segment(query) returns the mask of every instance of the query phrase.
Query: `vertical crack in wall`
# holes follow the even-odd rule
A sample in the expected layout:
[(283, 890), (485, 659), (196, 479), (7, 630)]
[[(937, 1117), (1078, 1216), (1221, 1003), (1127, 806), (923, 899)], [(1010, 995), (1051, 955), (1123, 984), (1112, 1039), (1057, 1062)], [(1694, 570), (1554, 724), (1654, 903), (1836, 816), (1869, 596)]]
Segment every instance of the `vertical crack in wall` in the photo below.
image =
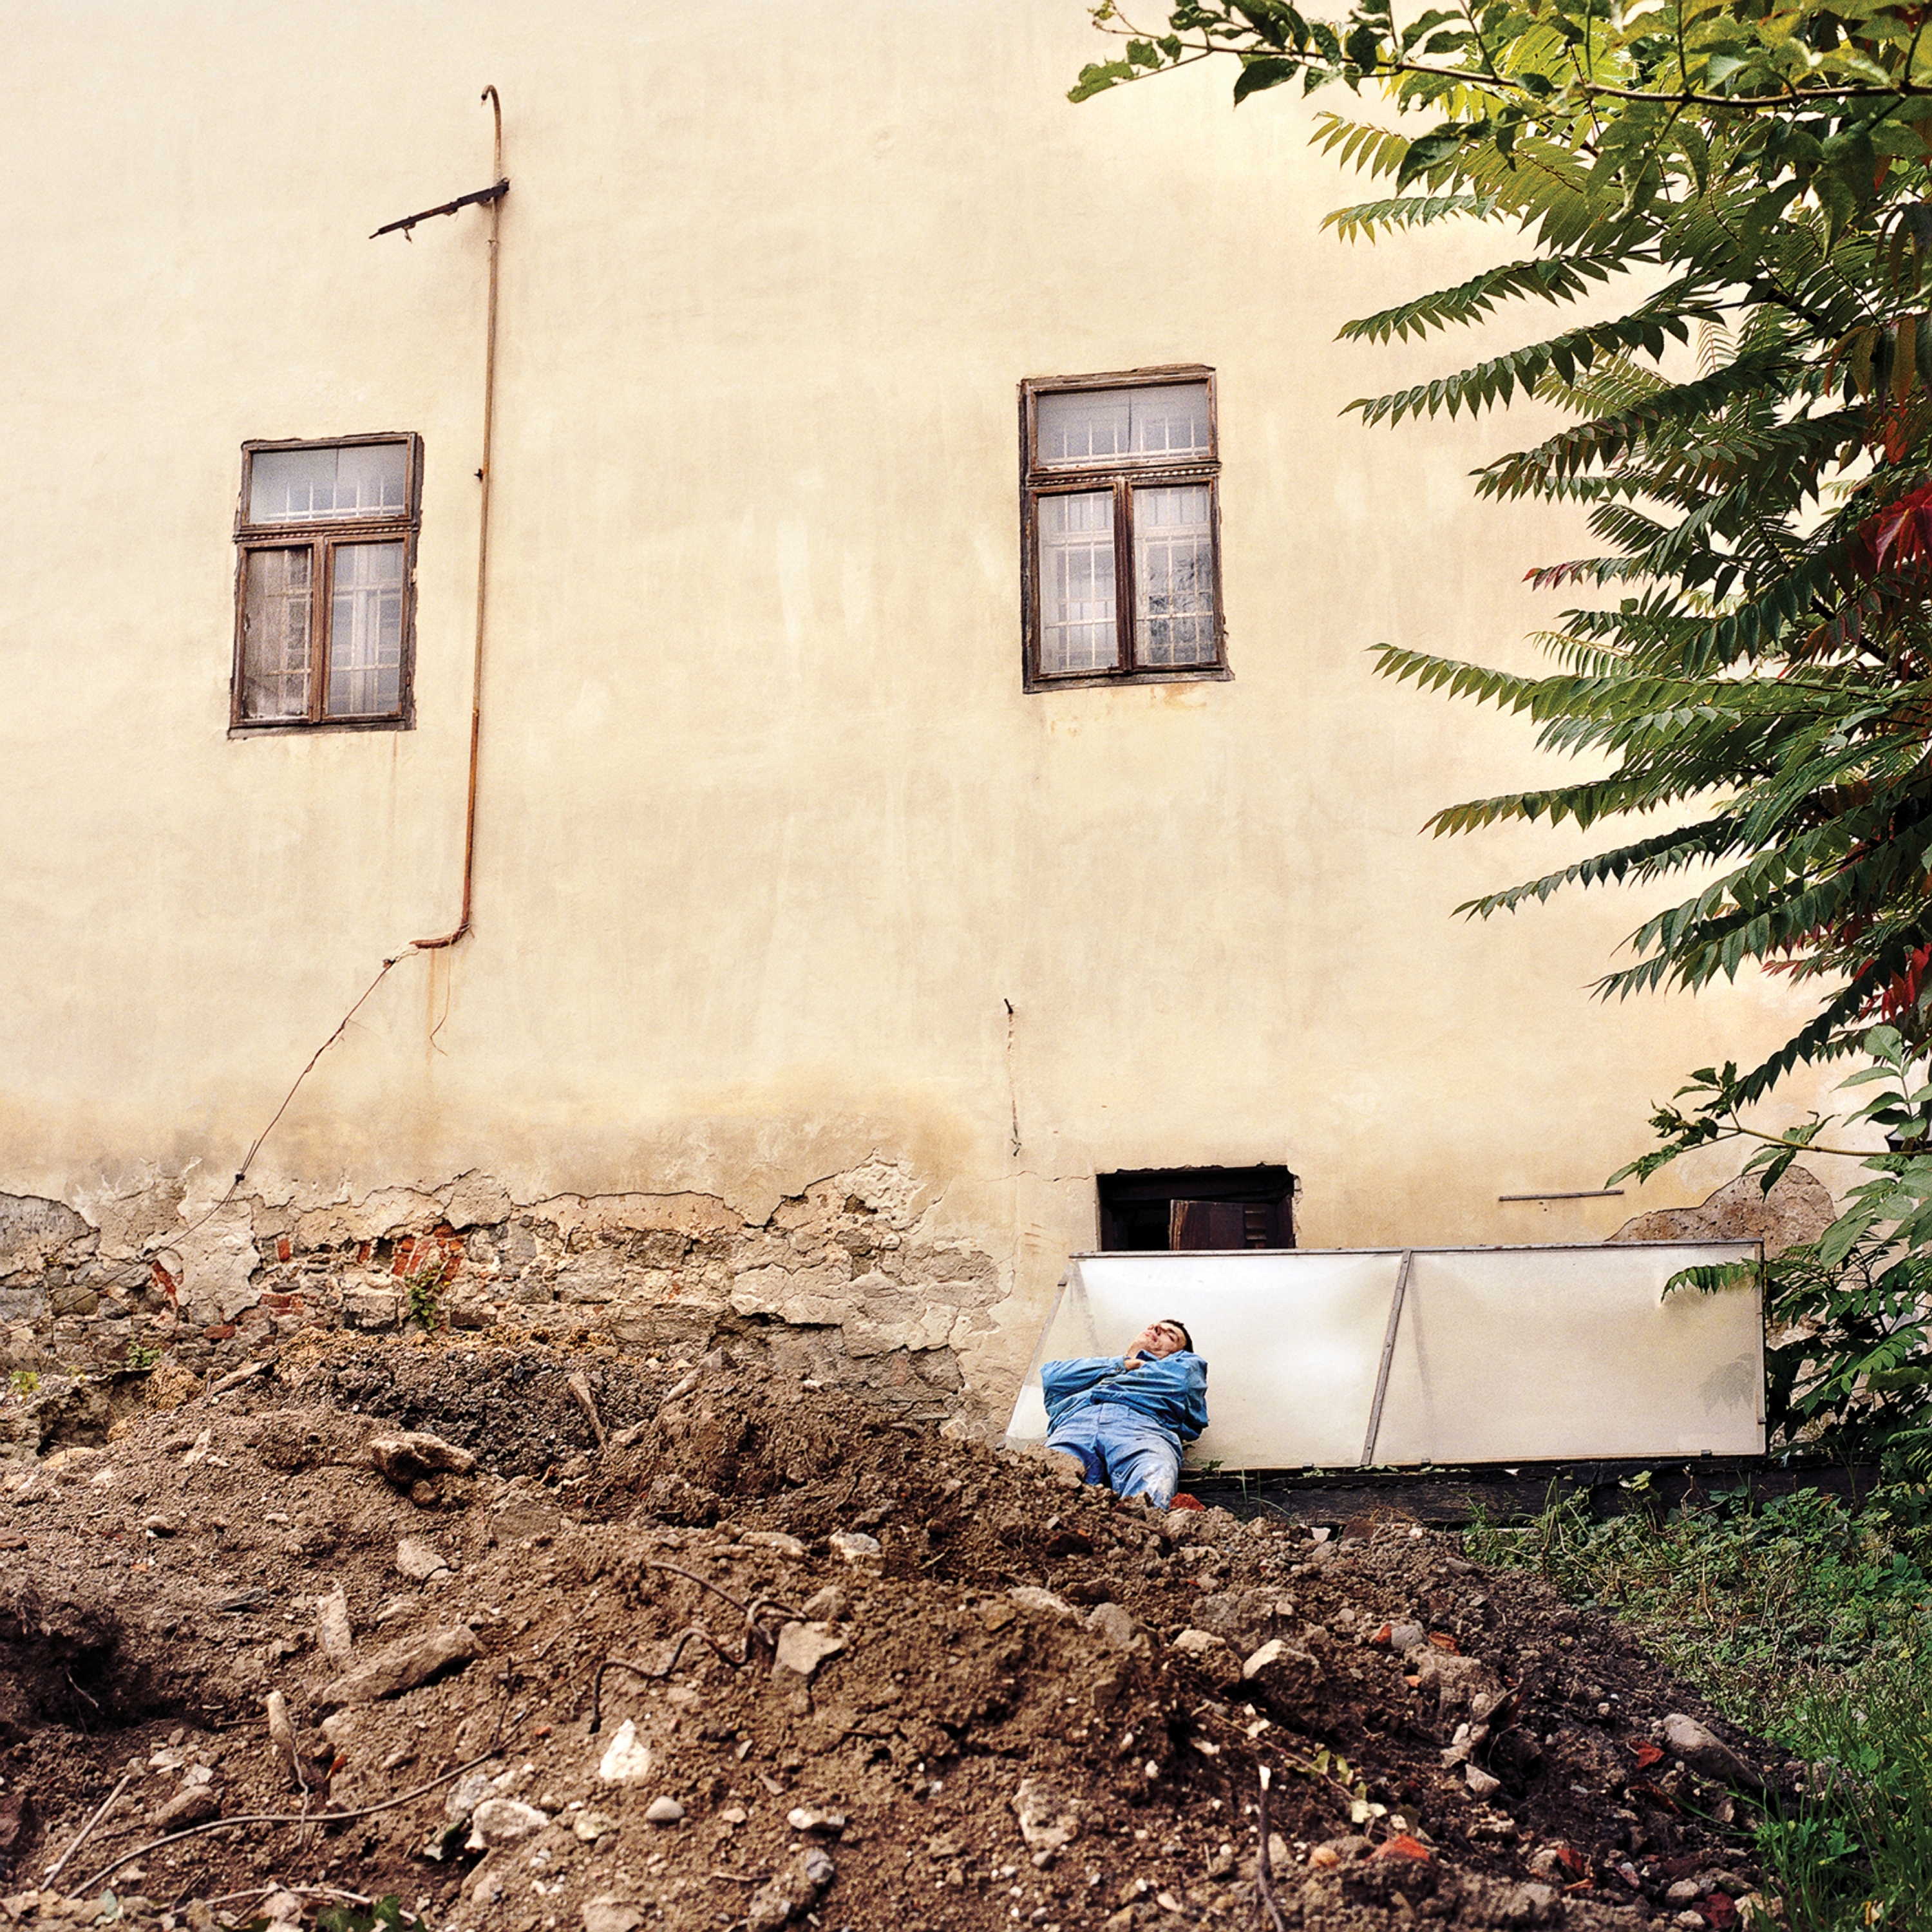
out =
[(1010, 999), (1002, 1000), (1007, 1015), (1006, 1037), (1006, 1065), (1009, 1088), (1010, 1118), (1010, 1156), (1017, 1159), (1022, 1149), (1018, 1101), (1016, 1058), (1016, 1012)]

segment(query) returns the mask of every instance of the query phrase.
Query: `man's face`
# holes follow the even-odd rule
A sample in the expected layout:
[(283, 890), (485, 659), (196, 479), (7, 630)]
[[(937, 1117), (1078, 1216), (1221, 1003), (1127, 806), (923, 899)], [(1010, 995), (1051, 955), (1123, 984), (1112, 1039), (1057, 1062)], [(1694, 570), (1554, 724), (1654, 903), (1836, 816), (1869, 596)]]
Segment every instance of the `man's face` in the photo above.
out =
[(1164, 1358), (1184, 1349), (1187, 1345), (1184, 1334), (1174, 1324), (1161, 1320), (1149, 1325), (1136, 1339), (1130, 1351), (1150, 1358)]

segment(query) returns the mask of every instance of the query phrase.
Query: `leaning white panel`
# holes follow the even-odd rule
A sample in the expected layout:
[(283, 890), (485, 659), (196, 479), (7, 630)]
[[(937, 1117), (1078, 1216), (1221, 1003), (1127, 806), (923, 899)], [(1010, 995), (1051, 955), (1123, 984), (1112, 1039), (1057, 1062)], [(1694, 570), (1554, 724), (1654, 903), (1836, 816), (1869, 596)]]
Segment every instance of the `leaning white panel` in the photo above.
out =
[(1183, 1319), (1209, 1366), (1210, 1429), (1189, 1453), (1188, 1465), (1247, 1468), (1353, 1464), (1360, 1456), (1400, 1252), (1388, 1251), (1120, 1253), (1076, 1256), (1017, 1402), (1006, 1436), (1010, 1442), (1043, 1442), (1048, 1430), (1039, 1370), (1042, 1361), (1119, 1353), (1149, 1322), (1164, 1317)]
[[(1754, 1243), (1712, 1243), (1413, 1251), (1374, 1459), (1382, 1465), (1760, 1454), (1764, 1447), (1762, 1304), (1756, 1289), (1663, 1298), (1664, 1283), (1681, 1269), (1754, 1258)], [(1008, 1440), (1037, 1443), (1048, 1432), (1039, 1369), (1044, 1360), (1118, 1353), (1151, 1320), (1183, 1319), (1209, 1364), (1210, 1430), (1189, 1454), (1192, 1468), (1351, 1467), (1362, 1457), (1401, 1251), (1108, 1253), (1076, 1257), (1014, 1409)]]
[(1761, 1303), (1755, 1288), (1712, 1295), (1682, 1292), (1664, 1300), (1664, 1283), (1682, 1268), (1755, 1258), (1756, 1244), (1656, 1244), (1414, 1252), (1374, 1460), (1388, 1464), (1762, 1454), (1765, 1445)]

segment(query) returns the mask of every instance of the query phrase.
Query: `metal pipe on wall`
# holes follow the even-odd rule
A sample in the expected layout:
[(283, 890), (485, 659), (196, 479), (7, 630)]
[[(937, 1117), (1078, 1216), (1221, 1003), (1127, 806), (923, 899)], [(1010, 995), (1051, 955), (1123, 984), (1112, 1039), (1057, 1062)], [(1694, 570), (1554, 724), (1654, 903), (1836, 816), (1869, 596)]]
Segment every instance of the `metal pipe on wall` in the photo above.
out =
[(494, 190), (489, 195), (490, 223), (483, 423), (472, 680), (472, 694), (460, 908), (458, 924), (448, 934), (411, 942), (416, 950), (427, 951), (453, 947), (471, 930), (476, 826), (480, 746), (481, 698), (484, 665), (494, 444), (494, 427), (499, 288), (499, 243), (502, 199), (508, 184), (503, 173), (502, 111), (497, 90), (490, 84), (479, 98), (490, 103), (494, 122)]

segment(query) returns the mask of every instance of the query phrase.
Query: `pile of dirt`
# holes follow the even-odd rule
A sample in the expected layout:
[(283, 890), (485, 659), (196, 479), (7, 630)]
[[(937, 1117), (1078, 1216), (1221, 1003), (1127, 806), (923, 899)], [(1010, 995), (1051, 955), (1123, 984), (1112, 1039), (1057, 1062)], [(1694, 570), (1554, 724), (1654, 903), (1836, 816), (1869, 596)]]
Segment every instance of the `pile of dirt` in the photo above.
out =
[(1217, 1510), (1158, 1514), (1088, 1488), (1046, 1458), (993, 1450), (718, 1354), (694, 1366), (451, 1342), (298, 1346), (231, 1388), (119, 1421), (99, 1447), (58, 1448), (25, 1469), (0, 1507), (0, 1925), (292, 1924), (390, 1894), (434, 1928), (633, 1932), (639, 1927), (1138, 1928), (1270, 1924), (1262, 1892), (1306, 1932), (1409, 1924), (1628, 1926), (1659, 1915), (1725, 1928), (1757, 1878), (1728, 1825), (1772, 1766), (1639, 1653), (1607, 1618), (1570, 1610), (1537, 1582), (1477, 1569), (1449, 1539), (1398, 1517), (1325, 1533)]

